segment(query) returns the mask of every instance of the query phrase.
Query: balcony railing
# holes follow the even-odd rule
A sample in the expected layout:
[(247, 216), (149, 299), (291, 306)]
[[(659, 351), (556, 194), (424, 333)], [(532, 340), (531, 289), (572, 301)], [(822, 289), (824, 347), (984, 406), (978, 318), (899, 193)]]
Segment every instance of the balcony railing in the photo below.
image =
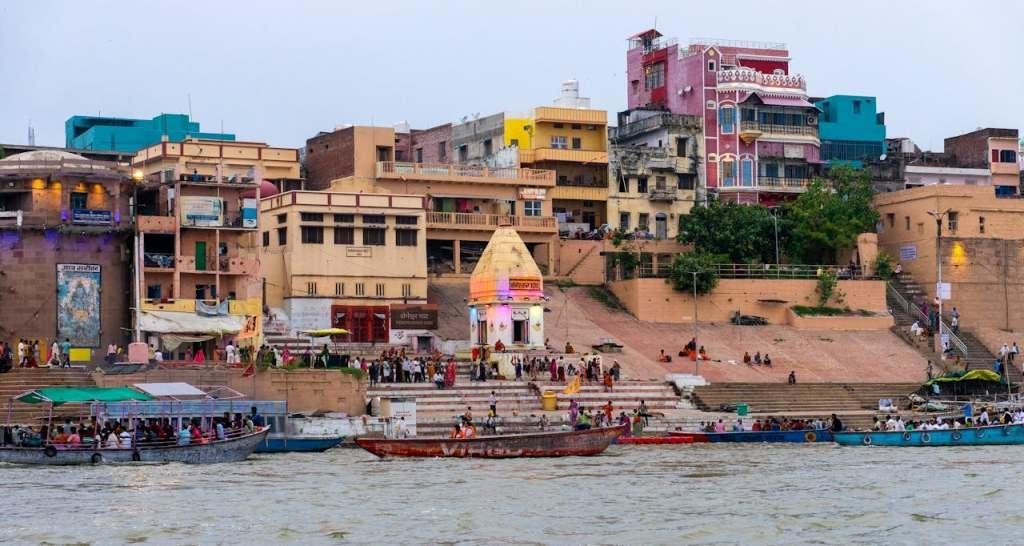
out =
[(555, 185), (555, 171), (548, 170), (508, 167), (504, 168), (492, 168), (483, 166), (398, 162), (378, 162), (376, 170), (378, 178), (399, 178), (403, 177), (414, 178), (421, 177), (431, 179), (441, 179), (475, 181), (487, 182), (489, 180), (506, 180), (516, 183), (528, 182), (532, 185)]
[(790, 125), (763, 123), (754, 121), (744, 121), (741, 125), (741, 131), (757, 131), (763, 134), (797, 135), (818, 137), (818, 127), (807, 125)]
[(722, 70), (717, 73), (717, 82), (720, 84), (729, 84), (733, 83), (748, 84), (764, 87), (795, 89), (806, 90), (806, 83), (802, 75), (794, 74), (765, 74), (749, 68), (737, 68), (739, 69)]
[(519, 216), (473, 213), (436, 212), (426, 212), (427, 228), (462, 229), (478, 229), (491, 230), (501, 225), (508, 224), (522, 231), (538, 231), (553, 232), (557, 231), (557, 223), (554, 217)]
[(609, 127), (609, 139), (612, 143), (616, 143), (634, 136), (662, 128), (668, 128), (690, 126), (701, 127), (701, 119), (697, 116), (693, 116), (665, 113), (661, 113), (637, 121), (626, 123), (619, 127)]
[(674, 201), (678, 198), (676, 190), (667, 188), (661, 189), (654, 188), (656, 189), (651, 189), (648, 195), (648, 199), (652, 201)]
[(150, 183), (165, 183), (184, 182), (194, 184), (213, 184), (244, 185), (255, 185), (257, 181), (252, 177), (235, 174), (228, 176), (208, 175), (196, 173), (182, 173), (171, 170), (148, 174), (145, 178), (145, 182)]
[(753, 185), (740, 185), (736, 184), (720, 185), (717, 189), (720, 191), (731, 192), (754, 191), (795, 192), (797, 193), (805, 191), (812, 181), (808, 178), (790, 178), (770, 177), (760, 176)]

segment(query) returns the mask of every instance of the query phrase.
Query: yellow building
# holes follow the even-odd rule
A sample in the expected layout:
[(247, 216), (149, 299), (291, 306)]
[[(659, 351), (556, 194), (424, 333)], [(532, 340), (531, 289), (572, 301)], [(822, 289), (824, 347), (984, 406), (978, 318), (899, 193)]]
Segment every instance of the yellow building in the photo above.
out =
[(189, 140), (180, 143), (163, 142), (139, 151), (132, 160), (132, 168), (144, 177), (137, 189), (138, 234), (143, 263), (138, 278), (143, 301), (138, 321), (150, 344), (181, 357), (186, 349), (203, 349), (209, 359), (219, 355), (216, 351), (233, 338), (257, 340), (262, 306), (260, 264), (258, 258), (245, 251), (253, 234), (259, 229), (258, 202), (261, 191), (276, 191), (272, 180), (280, 182), (299, 179), (299, 161), (297, 149), (269, 147), (266, 143)]
[(703, 140), (700, 117), (637, 109), (620, 113), (618, 126), (610, 132), (611, 149), (608, 212), (611, 226), (625, 232), (643, 232), (657, 239), (672, 239), (677, 235), (680, 216), (688, 214), (697, 199), (697, 191), (704, 186), (700, 178), (702, 170), (698, 168), (703, 152)]
[(393, 310), (401, 304), (425, 304), (427, 295), (425, 198), (418, 195), (292, 191), (261, 199), (261, 250), (266, 302), (271, 309), (279, 309), (287, 316), (290, 330), (297, 331), (337, 327), (352, 332), (345, 340), (353, 342), (392, 342), (393, 335), (391, 322)]

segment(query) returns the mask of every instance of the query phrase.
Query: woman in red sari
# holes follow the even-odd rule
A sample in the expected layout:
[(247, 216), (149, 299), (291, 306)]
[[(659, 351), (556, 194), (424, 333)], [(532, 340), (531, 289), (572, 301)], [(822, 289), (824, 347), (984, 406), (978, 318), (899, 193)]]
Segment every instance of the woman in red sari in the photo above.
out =
[(554, 358), (550, 358), (549, 365), (550, 381), (558, 381), (558, 370), (556, 362)]
[(453, 387), (455, 382), (455, 378), (456, 366), (454, 361), (450, 360), (445, 366), (444, 377), (444, 382), (446, 387)]

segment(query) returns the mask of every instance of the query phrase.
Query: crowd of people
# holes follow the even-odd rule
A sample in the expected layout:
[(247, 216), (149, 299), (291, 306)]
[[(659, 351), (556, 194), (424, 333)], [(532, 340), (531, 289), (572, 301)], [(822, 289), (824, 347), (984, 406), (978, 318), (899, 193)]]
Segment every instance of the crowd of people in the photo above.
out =
[(814, 431), (821, 430), (842, 431), (843, 427), (842, 421), (833, 413), (829, 419), (816, 418), (812, 419), (790, 418), (784, 417), (780, 420), (774, 417), (768, 417), (763, 420), (759, 418), (754, 420), (749, 426), (740, 418), (728, 424), (721, 418), (716, 421), (701, 422), (698, 431), (709, 433), (740, 432)]
[(964, 415), (959, 417), (938, 416), (919, 420), (903, 420), (899, 414), (893, 414), (885, 418), (873, 417), (871, 430), (876, 432), (885, 431), (945, 430), (999, 425), (1020, 424), (1024, 423), (1024, 408), (1006, 408), (1000, 411), (986, 406), (976, 413), (971, 404), (964, 406)]
[[(641, 400), (638, 406), (628, 413), (620, 408), (617, 417), (615, 413), (616, 409), (611, 400), (593, 409), (578, 404), (574, 399), (570, 399), (568, 411), (569, 424), (575, 430), (588, 430), (592, 428), (619, 426), (625, 425), (627, 429), (626, 435), (639, 434), (648, 423), (648, 419), (652, 416), (649, 411), (645, 401)], [(547, 427), (546, 418), (540, 423), (543, 430)]]
[(19, 339), (17, 344), (5, 341), (0, 341), (0, 373), (9, 371), (14, 368), (63, 367), (70, 367), (70, 358), (71, 344), (69, 339), (65, 338), (63, 342), (54, 340), (45, 356), (38, 340)]

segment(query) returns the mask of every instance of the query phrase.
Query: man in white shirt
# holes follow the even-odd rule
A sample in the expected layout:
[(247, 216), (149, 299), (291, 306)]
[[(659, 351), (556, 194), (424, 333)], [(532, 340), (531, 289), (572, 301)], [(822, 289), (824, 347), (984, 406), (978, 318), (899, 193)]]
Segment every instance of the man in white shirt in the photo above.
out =
[(230, 365), (236, 363), (236, 358), (237, 354), (236, 349), (233, 344), (229, 341), (225, 347), (226, 363)]
[(886, 431), (892, 431), (896, 430), (896, 421), (894, 417), (890, 415), (889, 419), (886, 421), (885, 425)]
[(986, 407), (981, 413), (978, 418), (978, 422), (980, 426), (987, 426), (991, 423), (987, 409)]
[(19, 367), (25, 367), (26, 363), (26, 347), (25, 343), (22, 338), (17, 345), (17, 351), (18, 363)]
[(901, 432), (906, 431), (905, 424), (902, 420), (901, 417), (897, 416), (896, 419), (895, 426), (895, 430)]

